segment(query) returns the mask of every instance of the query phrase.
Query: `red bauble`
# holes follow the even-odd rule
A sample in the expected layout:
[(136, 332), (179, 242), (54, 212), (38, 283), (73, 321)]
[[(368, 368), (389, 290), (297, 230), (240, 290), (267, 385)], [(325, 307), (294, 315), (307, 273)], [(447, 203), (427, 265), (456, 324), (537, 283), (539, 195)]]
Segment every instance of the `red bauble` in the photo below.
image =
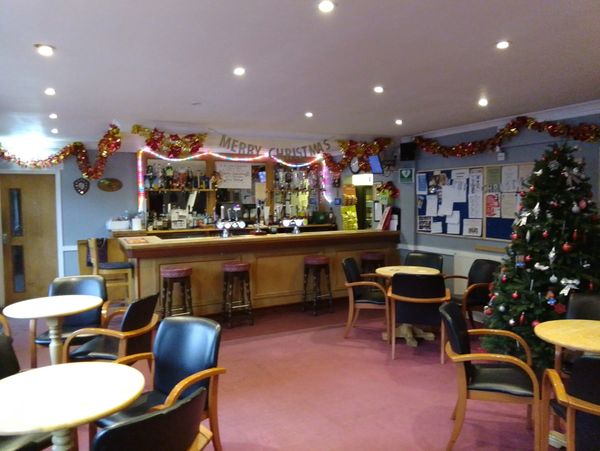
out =
[(524, 191), (520, 191), (520, 197), (524, 197), (526, 196), (526, 192)]
[(581, 209), (585, 209), (587, 207), (587, 203), (585, 199), (583, 199), (579, 201), (579, 206)]
[(519, 318), (519, 323), (520, 325), (524, 325), (525, 323), (525, 314), (526, 313), (522, 312)]
[(542, 237), (546, 239), (547, 238), (548, 238), (550, 234), (549, 233), (547, 230), (544, 230), (542, 234)]
[(520, 237), (519, 236), (516, 232), (512, 232), (514, 233), (511, 233), (511, 238), (512, 240), (516, 240)]
[(535, 320), (531, 322), (531, 325), (534, 329), (539, 323), (540, 325), (540, 321), (539, 320)]
[(530, 255), (526, 255), (524, 259), (526, 263), (527, 261), (528, 263), (531, 262), (532, 258), (532, 256)]
[(507, 282), (508, 278), (506, 275), (507, 274), (503, 274), (501, 278), (501, 280), (503, 283)]
[(488, 307), (484, 309), (484, 314), (488, 316), (492, 315), (493, 311), (491, 308)]
[(589, 285), (589, 290), (592, 291), (594, 290), (594, 286), (593, 282), (590, 281), (588, 287)]
[(570, 253), (572, 250), (572, 245), (569, 243), (567, 242), (562, 245), (562, 250), (566, 253)]
[(516, 291), (512, 293), (511, 297), (515, 300), (519, 298), (520, 296), (518, 292)]
[(576, 228), (572, 233), (572, 239), (573, 241), (577, 241), (578, 237), (578, 231)]
[(535, 190), (535, 186), (531, 185), (529, 188), (529, 190), (530, 192), (534, 192)]
[(554, 309), (556, 313), (561, 314), (565, 313), (566, 311), (566, 306), (563, 304), (556, 302), (558, 303), (554, 304)]
[(550, 204), (552, 208), (557, 208), (559, 206), (558, 202), (553, 200)]

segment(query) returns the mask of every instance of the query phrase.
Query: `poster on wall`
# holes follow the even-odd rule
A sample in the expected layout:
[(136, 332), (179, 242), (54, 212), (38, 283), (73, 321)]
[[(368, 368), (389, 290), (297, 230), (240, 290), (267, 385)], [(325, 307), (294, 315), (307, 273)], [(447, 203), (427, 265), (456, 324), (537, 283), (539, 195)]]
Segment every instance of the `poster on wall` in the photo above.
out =
[(221, 178), (221, 182), (219, 184), (219, 188), (230, 189), (252, 189), (252, 180), (251, 171), (252, 167), (250, 163), (228, 162), (215, 162), (215, 169), (219, 174)]

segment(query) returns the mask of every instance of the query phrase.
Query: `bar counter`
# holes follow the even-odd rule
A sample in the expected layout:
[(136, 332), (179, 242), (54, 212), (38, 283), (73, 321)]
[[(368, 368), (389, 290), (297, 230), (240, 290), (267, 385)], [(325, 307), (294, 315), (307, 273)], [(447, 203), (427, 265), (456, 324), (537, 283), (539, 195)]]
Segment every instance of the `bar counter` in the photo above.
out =
[(135, 264), (138, 297), (160, 292), (160, 267), (165, 266), (188, 266), (193, 268), (192, 293), (194, 315), (214, 314), (222, 311), (222, 263), (235, 260), (251, 263), (251, 285), (253, 308), (260, 308), (301, 302), (303, 283), (303, 259), (305, 255), (320, 254), (330, 257), (332, 290), (334, 297), (346, 297), (345, 279), (340, 262), (347, 257), (354, 257), (358, 260), (362, 251), (380, 251), (386, 255), (386, 265), (399, 264), (399, 256), (396, 248), (400, 235), (398, 231), (359, 230), (355, 231), (339, 231), (305, 232), (299, 234), (283, 233), (255, 236), (251, 235), (231, 236), (227, 238), (213, 237), (162, 239), (157, 236), (119, 237), (119, 243), (127, 258)]

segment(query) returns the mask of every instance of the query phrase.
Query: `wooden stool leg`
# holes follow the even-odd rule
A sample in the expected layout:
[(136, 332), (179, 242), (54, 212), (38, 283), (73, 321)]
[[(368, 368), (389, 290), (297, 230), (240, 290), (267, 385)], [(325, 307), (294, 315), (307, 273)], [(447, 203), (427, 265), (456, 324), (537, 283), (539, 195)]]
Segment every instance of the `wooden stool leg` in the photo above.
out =
[(192, 299), (191, 286), (191, 280), (188, 276), (185, 280), (184, 285), (184, 298), (186, 313), (190, 315), (193, 315)]
[(173, 291), (173, 283), (172, 279), (167, 279), (166, 298), (166, 316), (171, 316), (172, 314)]
[(316, 268), (312, 268), (312, 279), (313, 295), (312, 299), (313, 307), (313, 315), (315, 316), (318, 314), (317, 309), (318, 305), (318, 301), (321, 296), (321, 272), (319, 267), (314, 267)]
[(330, 278), (330, 272), (329, 265), (325, 267), (325, 272), (326, 288), (328, 295), (329, 310), (332, 314), (333, 312), (333, 303), (331, 287)]
[(161, 316), (163, 320), (167, 315), (166, 316), (167, 308), (166, 300), (167, 292), (167, 280), (163, 278), (162, 282), (161, 295)]
[(308, 300), (308, 288), (309, 270), (310, 272), (309, 267), (305, 265), (304, 267), (303, 286), (302, 312), (306, 310), (306, 308)]

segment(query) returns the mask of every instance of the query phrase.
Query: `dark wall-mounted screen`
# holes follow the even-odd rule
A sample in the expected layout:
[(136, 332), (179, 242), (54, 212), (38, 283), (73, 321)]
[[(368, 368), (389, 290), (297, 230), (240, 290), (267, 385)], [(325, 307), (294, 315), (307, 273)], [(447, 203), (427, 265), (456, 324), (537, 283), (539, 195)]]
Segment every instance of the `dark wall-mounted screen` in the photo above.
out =
[(382, 165), (380, 159), (378, 155), (371, 155), (368, 157), (371, 170), (372, 174), (383, 174), (383, 170)]

